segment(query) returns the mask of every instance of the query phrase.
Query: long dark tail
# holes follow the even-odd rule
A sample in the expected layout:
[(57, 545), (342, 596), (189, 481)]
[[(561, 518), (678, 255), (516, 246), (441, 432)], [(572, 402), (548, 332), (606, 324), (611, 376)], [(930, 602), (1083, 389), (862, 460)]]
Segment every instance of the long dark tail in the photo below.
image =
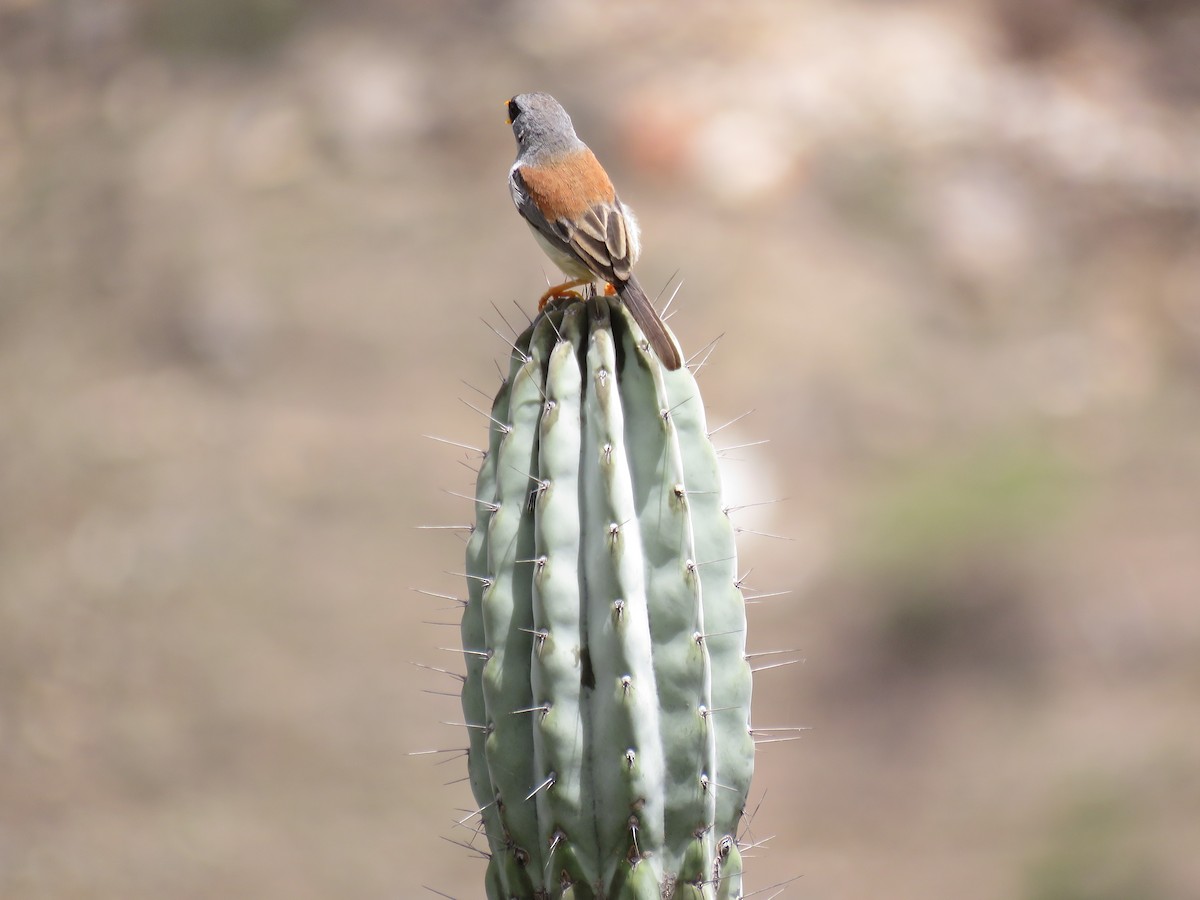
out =
[(651, 347), (667, 369), (672, 371), (680, 368), (682, 361), (679, 351), (661, 319), (650, 302), (637, 280), (631, 275), (628, 281), (617, 283), (618, 295), (629, 311), (647, 339)]

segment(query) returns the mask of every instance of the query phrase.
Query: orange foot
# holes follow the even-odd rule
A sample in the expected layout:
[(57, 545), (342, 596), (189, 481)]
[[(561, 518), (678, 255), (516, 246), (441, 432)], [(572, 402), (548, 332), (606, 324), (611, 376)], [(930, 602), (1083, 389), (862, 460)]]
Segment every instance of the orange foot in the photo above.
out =
[(581, 295), (573, 289), (589, 283), (591, 279), (585, 278), (579, 278), (550, 287), (541, 297), (538, 304), (539, 313), (551, 299), (579, 299)]
[(617, 289), (613, 284), (605, 282), (604, 295), (609, 297), (617, 295)]

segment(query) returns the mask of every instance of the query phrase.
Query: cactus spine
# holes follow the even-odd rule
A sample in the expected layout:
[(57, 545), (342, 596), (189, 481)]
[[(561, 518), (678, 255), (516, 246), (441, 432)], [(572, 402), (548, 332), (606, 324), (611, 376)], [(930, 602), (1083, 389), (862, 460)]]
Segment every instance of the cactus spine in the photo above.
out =
[(468, 771), (491, 850), (486, 882), (489, 900), (564, 898), (732, 900), (743, 896), (736, 833), (754, 764), (749, 722), (751, 675), (745, 656), (745, 607), (737, 582), (733, 529), (722, 507), (716, 455), (707, 436), (702, 400), (690, 372), (664, 370), (619, 302), (600, 297), (548, 308), (517, 340), (507, 378), (494, 401), (489, 446), (476, 484), (476, 523), (467, 547), (468, 600), (461, 627), (467, 672), (461, 699), (469, 731)]

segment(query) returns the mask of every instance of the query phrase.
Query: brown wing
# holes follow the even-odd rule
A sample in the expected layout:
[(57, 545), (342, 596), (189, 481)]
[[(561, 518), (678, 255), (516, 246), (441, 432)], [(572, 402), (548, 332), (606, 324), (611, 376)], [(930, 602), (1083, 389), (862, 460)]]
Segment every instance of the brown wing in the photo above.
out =
[(610, 282), (623, 282), (629, 279), (631, 270), (630, 247), (625, 219), (610, 180), (590, 149), (586, 148), (567, 156), (551, 169), (519, 165), (514, 171), (511, 179), (519, 190), (513, 192), (519, 211), (548, 239), (573, 253), (593, 273)]
[(592, 271), (613, 283), (628, 281), (631, 276), (630, 246), (625, 218), (615, 201), (592, 207), (574, 221), (560, 220), (559, 225), (564, 229), (567, 240), (573, 251)]

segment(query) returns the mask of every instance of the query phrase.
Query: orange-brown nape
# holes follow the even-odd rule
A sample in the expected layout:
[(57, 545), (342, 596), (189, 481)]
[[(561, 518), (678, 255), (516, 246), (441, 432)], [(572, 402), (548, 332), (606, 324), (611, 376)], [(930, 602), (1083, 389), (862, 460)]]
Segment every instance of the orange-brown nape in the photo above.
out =
[(562, 156), (553, 163), (536, 166), (520, 166), (520, 175), (537, 207), (550, 223), (564, 218), (575, 222), (590, 208), (600, 202), (614, 202), (615, 190), (607, 174), (590, 149), (585, 148)]

